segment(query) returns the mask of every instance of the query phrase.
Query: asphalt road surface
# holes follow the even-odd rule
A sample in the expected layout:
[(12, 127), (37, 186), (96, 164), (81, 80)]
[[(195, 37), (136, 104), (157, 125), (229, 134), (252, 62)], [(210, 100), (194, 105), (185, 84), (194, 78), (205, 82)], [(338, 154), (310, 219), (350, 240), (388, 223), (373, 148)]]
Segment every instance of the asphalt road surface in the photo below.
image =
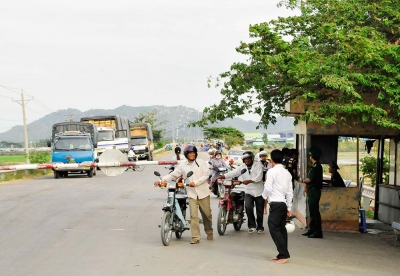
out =
[[(183, 232), (182, 239), (178, 240), (173, 236), (170, 246), (162, 246), (159, 225), (162, 214), (161, 208), (166, 199), (166, 190), (152, 187), (156, 178), (152, 172), (156, 170), (165, 175), (168, 171), (162, 166), (147, 166), (143, 172), (128, 171), (117, 177), (108, 177), (101, 172), (92, 178), (83, 175), (71, 176), (65, 179), (55, 179), (51, 176), (10, 182), (0, 185), (0, 275), (203, 275), (389, 275), (399, 275), (400, 249), (370, 234), (325, 232), (325, 238), (318, 240), (307, 239), (301, 236), (302, 230), (298, 229), (289, 236), (289, 249), (292, 257), (286, 265), (277, 265), (268, 259), (278, 254), (266, 228), (265, 235), (247, 233), (247, 226), (243, 225), (242, 230), (237, 233), (230, 224), (224, 236), (219, 236), (215, 228), (218, 200), (214, 195), (211, 200), (214, 218), (214, 241), (207, 241), (203, 228), (201, 244), (193, 245), (189, 244), (191, 238), (190, 231)], [(171, 156), (162, 157), (168, 161)], [(267, 226), (266, 216), (263, 224)]]

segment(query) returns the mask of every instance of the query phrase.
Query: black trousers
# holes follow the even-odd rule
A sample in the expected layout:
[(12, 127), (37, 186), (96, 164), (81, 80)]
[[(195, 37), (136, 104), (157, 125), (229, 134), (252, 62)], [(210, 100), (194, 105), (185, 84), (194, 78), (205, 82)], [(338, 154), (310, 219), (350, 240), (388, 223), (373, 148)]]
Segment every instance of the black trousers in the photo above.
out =
[(268, 220), (268, 225), (270, 234), (277, 248), (278, 252), (277, 259), (286, 259), (291, 257), (288, 251), (288, 236), (286, 228), (285, 229), (287, 214), (287, 207), (285, 203), (281, 202), (270, 202), (270, 210)]
[(321, 190), (319, 189), (311, 189), (307, 191), (307, 197), (309, 209), (310, 217), (310, 228), (309, 232), (312, 233), (322, 234), (322, 225), (321, 216), (319, 210), (319, 203), (321, 195)]
[[(256, 228), (257, 232), (259, 230), (264, 230), (263, 221), (264, 205), (265, 199), (261, 196), (255, 197), (251, 195), (246, 193), (245, 196), (245, 206), (248, 223), (248, 228)], [(254, 205), (256, 208), (256, 212), (257, 220), (255, 219), (254, 210)]]

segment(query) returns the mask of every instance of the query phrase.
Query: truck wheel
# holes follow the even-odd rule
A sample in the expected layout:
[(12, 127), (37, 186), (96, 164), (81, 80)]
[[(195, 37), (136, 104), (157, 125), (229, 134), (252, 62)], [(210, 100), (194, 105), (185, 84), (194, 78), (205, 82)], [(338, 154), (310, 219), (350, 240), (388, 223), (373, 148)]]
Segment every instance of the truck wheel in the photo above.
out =
[(57, 179), (61, 176), (60, 175), (58, 171), (54, 171), (54, 178)]
[(91, 170), (87, 171), (87, 174), (89, 178), (93, 177), (93, 169), (89, 169)]

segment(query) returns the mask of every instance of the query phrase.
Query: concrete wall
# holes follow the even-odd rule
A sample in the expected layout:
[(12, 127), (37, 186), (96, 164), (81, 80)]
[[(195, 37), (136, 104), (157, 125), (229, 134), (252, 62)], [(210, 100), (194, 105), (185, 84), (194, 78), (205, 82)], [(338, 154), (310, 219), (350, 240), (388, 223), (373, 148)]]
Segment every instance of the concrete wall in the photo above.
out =
[[(359, 231), (359, 214), (358, 207), (360, 194), (358, 188), (345, 188), (323, 187), (320, 203), (320, 210), (323, 230), (348, 230)], [(302, 194), (304, 185), (295, 181), (295, 186), (292, 212), (301, 223), (305, 226), (307, 225), (307, 219), (308, 215), (306, 203), (306, 198)]]
[(322, 226), (324, 230), (350, 230), (359, 231), (359, 204), (360, 194), (358, 188), (349, 188), (323, 187), (322, 192), (320, 203), (320, 210), (322, 221)]
[[(379, 205), (378, 216), (379, 220), (383, 222), (388, 224), (392, 224), (392, 222), (396, 222), (400, 223), (400, 186), (383, 185), (379, 185)], [(395, 206), (398, 208), (395, 208), (385, 205), (386, 204), (393, 206)]]

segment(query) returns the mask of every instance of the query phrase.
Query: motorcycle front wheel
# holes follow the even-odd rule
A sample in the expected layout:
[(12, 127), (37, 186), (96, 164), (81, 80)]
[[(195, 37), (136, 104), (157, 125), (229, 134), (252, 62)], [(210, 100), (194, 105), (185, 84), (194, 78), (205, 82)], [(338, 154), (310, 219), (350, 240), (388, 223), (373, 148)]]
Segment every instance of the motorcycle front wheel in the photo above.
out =
[(172, 232), (172, 231), (171, 227), (169, 223), (171, 215), (172, 214), (168, 211), (165, 211), (162, 218), (161, 225), (161, 239), (164, 246), (168, 246), (171, 240)]
[(177, 230), (175, 233), (176, 238), (179, 239), (182, 237), (182, 231)]
[(224, 234), (226, 230), (227, 223), (226, 222), (226, 213), (227, 213), (226, 209), (226, 205), (222, 205), (220, 208), (218, 215), (217, 224), (218, 225), (217, 230), (219, 234), (220, 235), (224, 235)]
[(235, 222), (233, 222), (234, 229), (237, 231), (240, 231), (242, 225), (244, 221), (243, 220), (243, 214), (242, 217), (239, 221)]
[(135, 165), (135, 170), (139, 172), (143, 171), (145, 167), (144, 165), (137, 165), (136, 167)]

